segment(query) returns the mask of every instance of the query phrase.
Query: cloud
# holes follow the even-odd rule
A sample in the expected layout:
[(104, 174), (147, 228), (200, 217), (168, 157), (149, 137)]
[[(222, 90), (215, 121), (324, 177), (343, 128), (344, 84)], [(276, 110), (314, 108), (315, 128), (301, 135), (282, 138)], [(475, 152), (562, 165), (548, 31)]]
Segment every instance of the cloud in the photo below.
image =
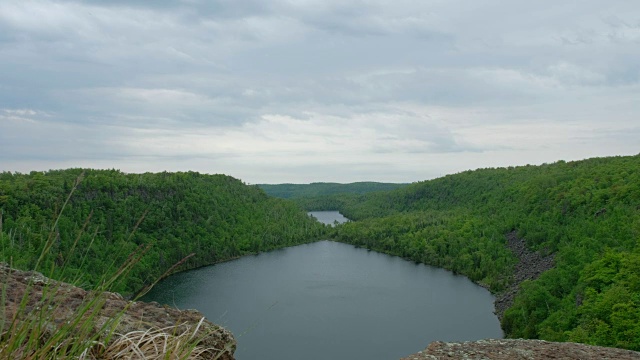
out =
[(25, 0), (0, 4), (0, 170), (25, 170), (70, 166), (113, 167), (128, 171), (187, 170), (229, 173), (251, 182), (332, 181), (416, 181), (469, 168), (574, 159), (598, 155), (636, 154), (637, 115), (640, 111), (640, 4), (622, 0), (571, 3), (511, 1), (352, 1), (319, 0), (229, 1), (120, 1)]

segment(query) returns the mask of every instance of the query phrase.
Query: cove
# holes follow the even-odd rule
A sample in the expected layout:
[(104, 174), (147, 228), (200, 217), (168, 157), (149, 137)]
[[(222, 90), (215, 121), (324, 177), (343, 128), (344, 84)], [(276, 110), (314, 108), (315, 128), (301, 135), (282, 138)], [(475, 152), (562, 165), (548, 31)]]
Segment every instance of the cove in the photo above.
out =
[(474, 284), (466, 278), (444, 270), (332, 241), (322, 241), (245, 257), (228, 262), (172, 275), (158, 284), (144, 297), (143, 301), (155, 301), (182, 309), (197, 308), (210, 320), (227, 328), (234, 333), (238, 342), (236, 358), (240, 360), (281, 359), (396, 359), (424, 349), (431, 341), (460, 341), (503, 337), (502, 331), (493, 310), (493, 298), (487, 290)]

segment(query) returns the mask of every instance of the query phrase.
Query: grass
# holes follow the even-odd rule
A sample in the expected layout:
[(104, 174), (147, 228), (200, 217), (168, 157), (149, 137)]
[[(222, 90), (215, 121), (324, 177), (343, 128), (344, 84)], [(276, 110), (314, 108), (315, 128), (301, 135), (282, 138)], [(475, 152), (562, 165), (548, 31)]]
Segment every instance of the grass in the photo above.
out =
[(168, 359), (204, 359), (202, 358), (214, 359), (219, 358), (222, 349), (193, 345), (198, 338), (197, 333), (204, 319), (203, 317), (195, 328), (186, 330), (179, 334), (173, 333), (174, 327), (153, 330), (139, 331), (134, 331), (121, 335), (106, 348), (102, 356), (109, 359), (128, 359), (132, 356), (144, 359), (151, 359), (155, 360)]
[[(204, 317), (196, 324), (176, 323), (175, 326), (119, 333), (119, 325), (122, 318), (133, 302), (129, 302), (115, 314), (105, 319), (103, 312), (111, 287), (129, 273), (149, 248), (141, 245), (113, 274), (105, 274), (94, 289), (85, 293), (79, 298), (78, 292), (73, 292), (67, 284), (46, 278), (37, 272), (56, 239), (54, 230), (65, 208), (84, 175), (79, 176), (61, 208), (34, 267), (28, 276), (16, 279), (16, 274), (10, 265), (0, 264), (1, 298), (3, 305), (0, 309), (0, 359), (172, 359), (217, 359), (233, 350), (228, 348), (218, 349), (210, 345), (201, 345), (210, 334), (203, 330)], [(13, 280), (25, 283), (23, 294), (7, 287), (8, 281), (13, 275)], [(71, 251), (77, 249), (79, 233)], [(136, 299), (150, 289), (153, 284), (139, 294)], [(91, 215), (80, 232), (85, 231)], [(168, 273), (187, 258), (170, 268)], [(48, 269), (52, 275), (54, 269)]]

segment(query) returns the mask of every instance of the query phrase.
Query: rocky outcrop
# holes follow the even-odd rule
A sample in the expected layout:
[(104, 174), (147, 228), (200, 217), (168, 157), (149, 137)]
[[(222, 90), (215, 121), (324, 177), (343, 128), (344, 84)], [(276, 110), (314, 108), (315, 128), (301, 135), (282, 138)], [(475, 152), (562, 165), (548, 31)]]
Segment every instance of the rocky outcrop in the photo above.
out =
[(430, 344), (425, 350), (402, 359), (403, 360), (431, 360), (448, 359), (481, 360), (531, 360), (554, 359), (577, 360), (640, 360), (640, 352), (613, 348), (609, 348), (573, 343), (560, 343), (537, 340), (503, 339), (501, 340), (484, 340), (469, 342), (448, 343), (437, 341)]
[[(119, 352), (127, 347), (127, 341), (134, 341), (136, 346), (145, 344), (150, 348), (166, 348), (167, 344), (191, 341), (196, 347), (197, 359), (208, 359), (232, 360), (237, 343), (230, 332), (206, 320), (202, 314), (195, 310), (187, 310), (183, 311), (155, 303), (133, 302), (125, 300), (120, 294), (108, 292), (98, 293), (89, 292), (69, 284), (52, 280), (36, 272), (26, 272), (13, 269), (0, 262), (0, 281), (3, 287), (5, 301), (0, 313), (4, 325), (2, 329), (8, 330), (15, 316), (17, 320), (13, 327), (22, 322), (33, 321), (33, 317), (44, 318), (42, 336), (46, 338), (52, 336), (63, 327), (77, 319), (92, 319), (88, 321), (80, 321), (73, 333), (78, 332), (83, 324), (91, 324), (90, 333), (97, 334), (104, 333), (111, 323), (115, 329), (113, 337), (99, 346), (106, 347), (115, 343)], [(160, 347), (156, 343), (148, 345), (155, 341), (162, 341)], [(131, 353), (128, 358), (138, 358)]]
[(530, 251), (526, 246), (525, 240), (517, 237), (517, 233), (514, 231), (506, 235), (508, 247), (516, 257), (518, 261), (514, 269), (514, 274), (513, 281), (509, 287), (502, 293), (497, 296), (495, 302), (495, 313), (501, 321), (505, 311), (512, 306), (515, 297), (518, 291), (520, 284), (526, 280), (532, 280), (536, 279), (544, 272), (552, 268), (554, 258), (553, 254), (547, 256), (543, 256), (539, 253)]

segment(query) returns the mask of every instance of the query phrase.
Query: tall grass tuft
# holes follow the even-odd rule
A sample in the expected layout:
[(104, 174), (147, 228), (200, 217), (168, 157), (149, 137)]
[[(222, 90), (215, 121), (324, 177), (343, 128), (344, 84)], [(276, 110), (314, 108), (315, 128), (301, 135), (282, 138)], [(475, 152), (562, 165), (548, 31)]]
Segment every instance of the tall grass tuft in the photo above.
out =
[[(0, 264), (1, 297), (0, 318), (0, 359), (181, 359), (218, 359), (227, 349), (217, 349), (211, 346), (201, 346), (204, 335), (200, 332), (204, 319), (192, 326), (182, 326), (183, 332), (176, 333), (178, 326), (142, 331), (118, 332), (118, 326), (122, 317), (133, 302), (128, 302), (122, 309), (105, 321), (101, 313), (107, 301), (109, 291), (115, 283), (125, 277), (150, 248), (142, 245), (130, 255), (122, 265), (110, 274), (105, 274), (95, 287), (80, 299), (71, 297), (78, 295), (71, 292), (68, 284), (45, 277), (39, 273), (41, 264), (56, 240), (55, 229), (65, 208), (82, 179), (82, 173), (76, 181), (58, 214), (33, 269), (26, 278), (21, 279), (24, 283), (24, 291), (20, 293), (8, 288), (9, 279), (16, 274), (10, 264)], [(90, 221), (90, 214), (66, 257), (70, 258), (79, 246), (78, 241)], [(143, 219), (144, 215), (134, 227), (133, 233)], [(60, 273), (65, 274), (64, 261)], [(142, 291), (140, 295), (149, 290), (153, 284)], [(49, 268), (48, 273), (53, 274), (55, 269)], [(85, 250), (82, 260), (88, 255)]]

